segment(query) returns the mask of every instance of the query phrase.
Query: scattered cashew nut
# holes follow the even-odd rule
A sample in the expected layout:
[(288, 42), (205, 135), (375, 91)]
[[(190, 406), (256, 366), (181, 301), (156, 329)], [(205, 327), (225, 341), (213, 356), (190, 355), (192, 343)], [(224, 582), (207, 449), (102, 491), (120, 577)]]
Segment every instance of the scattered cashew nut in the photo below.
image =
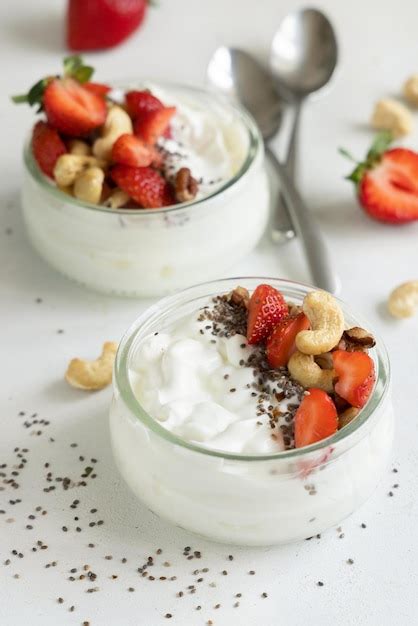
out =
[(131, 118), (125, 110), (119, 106), (113, 106), (109, 109), (102, 131), (102, 136), (95, 141), (93, 145), (93, 154), (97, 157), (108, 161), (111, 157), (112, 146), (121, 135), (126, 133), (133, 134), (133, 127)]
[(76, 358), (71, 361), (67, 369), (65, 376), (68, 383), (73, 387), (85, 390), (98, 390), (103, 388), (110, 384), (112, 380), (113, 365), (118, 345), (116, 342), (104, 342), (101, 356), (97, 359), (93, 361), (88, 361)]
[(389, 296), (388, 305), (388, 309), (391, 315), (397, 318), (405, 318), (413, 316), (418, 310), (418, 280), (414, 281), (410, 281), (402, 284), (393, 290)]
[(309, 355), (319, 355), (328, 352), (337, 345), (344, 331), (344, 315), (339, 305), (332, 295), (324, 291), (313, 291), (305, 296), (303, 304), (303, 310), (310, 322), (311, 330), (304, 330), (299, 332), (296, 337), (296, 346), (300, 352)]
[(104, 163), (100, 161), (96, 158), (91, 156), (70, 154), (64, 154), (59, 157), (54, 168), (53, 174), (58, 187), (67, 187), (72, 185), (80, 174), (89, 167), (99, 167), (104, 166)]
[(414, 106), (418, 106), (418, 74), (413, 74), (415, 75), (410, 76), (404, 84), (403, 88), (403, 92), (406, 99)]
[(71, 139), (68, 144), (69, 153), (76, 155), (87, 156), (91, 155), (91, 149), (90, 145), (83, 141), (78, 139)]
[(121, 208), (127, 204), (130, 200), (130, 196), (124, 191), (121, 189), (118, 188), (114, 189), (103, 203), (104, 205), (113, 209)]
[(98, 204), (101, 198), (105, 174), (102, 168), (96, 167), (90, 167), (79, 175), (76, 179), (74, 185), (74, 196), (84, 202)]
[(409, 134), (413, 128), (413, 118), (411, 112), (401, 103), (395, 100), (387, 98), (389, 99), (383, 99), (377, 102), (374, 109), (371, 120), (371, 124), (374, 128), (379, 129), (389, 130), (393, 135), (397, 137)]
[(322, 369), (314, 360), (313, 356), (305, 354), (295, 350), (288, 363), (288, 369), (292, 377), (304, 387), (309, 388), (314, 387), (322, 389), (328, 393), (333, 391), (333, 381), (335, 377), (335, 371), (332, 369)]

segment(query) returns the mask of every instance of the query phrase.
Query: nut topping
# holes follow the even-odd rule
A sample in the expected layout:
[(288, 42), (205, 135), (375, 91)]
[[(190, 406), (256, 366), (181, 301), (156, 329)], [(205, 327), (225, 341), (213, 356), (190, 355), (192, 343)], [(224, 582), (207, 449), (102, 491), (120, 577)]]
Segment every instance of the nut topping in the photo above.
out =
[(350, 329), (345, 330), (338, 345), (338, 349), (342, 349), (348, 351), (362, 351), (367, 350), (375, 346), (375, 339), (369, 332), (362, 328), (358, 327), (354, 327)]
[(180, 202), (186, 202), (190, 201), (194, 199), (197, 193), (198, 188), (198, 184), (196, 180), (192, 177), (191, 172), (189, 168), (183, 167), (177, 173), (175, 180), (175, 191), (176, 199)]
[(233, 291), (228, 294), (228, 301), (236, 305), (241, 306), (248, 308), (250, 297), (249, 291), (245, 288), (238, 286)]

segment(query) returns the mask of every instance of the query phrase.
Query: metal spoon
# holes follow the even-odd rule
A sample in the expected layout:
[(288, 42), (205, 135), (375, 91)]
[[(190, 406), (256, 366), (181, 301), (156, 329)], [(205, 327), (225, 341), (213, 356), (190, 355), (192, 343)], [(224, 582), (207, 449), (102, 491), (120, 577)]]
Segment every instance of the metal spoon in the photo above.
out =
[[(281, 105), (270, 76), (250, 55), (240, 50), (224, 47), (216, 50), (208, 66), (207, 77), (211, 85), (226, 95), (237, 98), (252, 114), (259, 125), (265, 141), (277, 132), (281, 117)], [(271, 153), (277, 174), (280, 180), (282, 192), (292, 219), (293, 224), (303, 246), (314, 283), (319, 287), (333, 293), (338, 291), (338, 281), (333, 271), (327, 248), (317, 224), (305, 204), (283, 165)]]
[(335, 32), (329, 20), (321, 11), (311, 8), (306, 8), (289, 13), (282, 21), (272, 40), (270, 60), (270, 67), (280, 94), (293, 105), (293, 122), (286, 162), (286, 168), (289, 175), (294, 178), (296, 164), (296, 158), (300, 117), (303, 103), (307, 97), (323, 88), (330, 80), (336, 67), (338, 59), (338, 50)]
[[(207, 77), (209, 84), (228, 97), (237, 100), (251, 113), (256, 120), (265, 142), (266, 153), (276, 170), (277, 158), (268, 145), (268, 141), (276, 135), (282, 121), (283, 101), (278, 92), (270, 74), (255, 58), (244, 50), (222, 46), (215, 51), (207, 67)], [(294, 228), (287, 207), (282, 203), (273, 213), (274, 225), (274, 242), (284, 242), (294, 237)]]

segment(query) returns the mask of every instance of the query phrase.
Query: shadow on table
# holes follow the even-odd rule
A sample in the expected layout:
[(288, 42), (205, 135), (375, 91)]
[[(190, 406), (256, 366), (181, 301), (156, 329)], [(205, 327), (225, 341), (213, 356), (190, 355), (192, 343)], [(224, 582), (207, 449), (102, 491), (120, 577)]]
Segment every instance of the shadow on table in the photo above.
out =
[(65, 50), (65, 42), (64, 25), (65, 21), (64, 10), (59, 11), (57, 10), (48, 15), (43, 12), (29, 20), (26, 19), (23, 12), (20, 18), (10, 16), (8, 20), (5, 19), (3, 23), (3, 32), (7, 34), (8, 39), (12, 41), (20, 47), (30, 49), (32, 53), (36, 49), (58, 53), (63, 53)]

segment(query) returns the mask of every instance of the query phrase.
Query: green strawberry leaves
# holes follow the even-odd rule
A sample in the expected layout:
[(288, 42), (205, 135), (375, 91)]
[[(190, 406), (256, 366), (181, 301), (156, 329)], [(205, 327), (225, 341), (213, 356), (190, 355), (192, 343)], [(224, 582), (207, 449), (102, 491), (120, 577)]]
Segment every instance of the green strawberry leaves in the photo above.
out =
[(345, 179), (353, 181), (358, 186), (366, 172), (374, 167), (379, 163), (382, 156), (390, 146), (393, 140), (393, 135), (388, 131), (383, 131), (377, 134), (368, 152), (364, 161), (357, 161), (348, 151), (343, 148), (339, 148), (339, 153), (357, 164), (355, 168)]
[[(82, 59), (79, 55), (72, 55), (74, 56), (65, 57), (63, 61), (64, 72), (63, 77), (70, 77), (81, 83), (89, 82), (94, 72), (94, 68), (91, 66), (85, 65)], [(55, 78), (59, 78), (59, 76), (50, 76), (42, 79), (33, 85), (27, 93), (18, 95), (12, 96), (12, 101), (16, 104), (27, 103), (31, 106), (39, 105), (37, 112), (43, 111), (43, 95), (48, 84)]]

